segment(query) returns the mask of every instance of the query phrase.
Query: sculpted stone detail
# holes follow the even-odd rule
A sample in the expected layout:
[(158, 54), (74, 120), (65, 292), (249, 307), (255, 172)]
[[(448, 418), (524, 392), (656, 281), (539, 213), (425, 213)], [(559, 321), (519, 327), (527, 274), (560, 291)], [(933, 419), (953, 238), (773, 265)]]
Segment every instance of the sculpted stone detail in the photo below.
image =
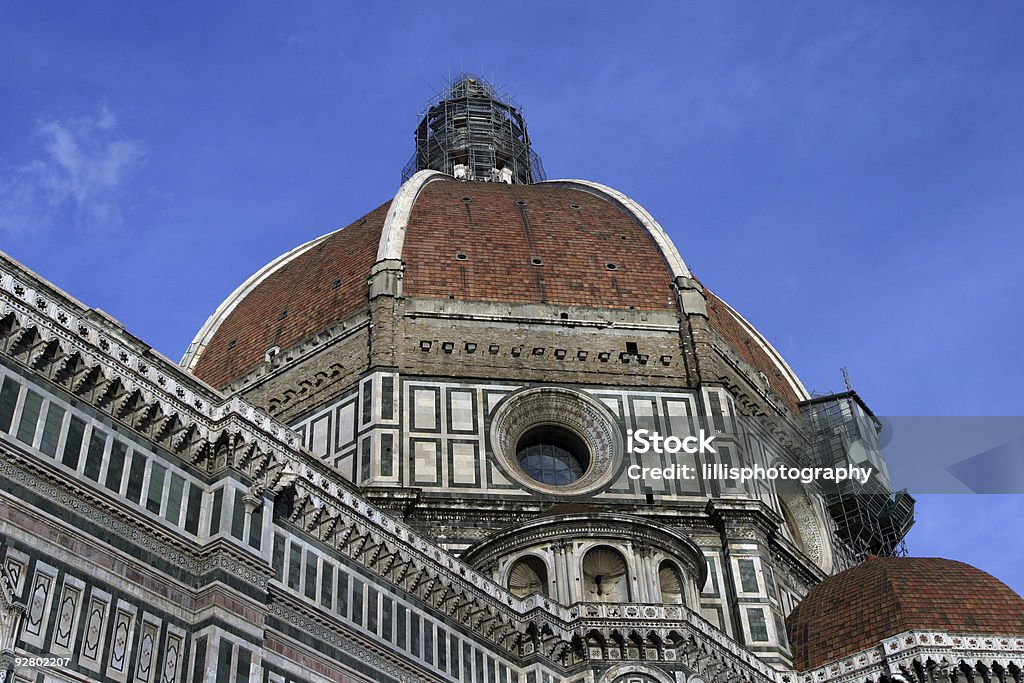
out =
[[(491, 423), (490, 438), (493, 450), (502, 468), (515, 480), (526, 487), (549, 493), (589, 494), (608, 484), (616, 475), (622, 462), (622, 436), (620, 430), (604, 406), (583, 393), (563, 388), (541, 387), (521, 391), (510, 395), (500, 404)], [(570, 430), (585, 442), (589, 450), (589, 466), (580, 478), (568, 484), (556, 486), (539, 482), (527, 475), (517, 461), (516, 450), (520, 439), (530, 428), (548, 424)]]
[(4, 669), (9, 666), (14, 655), (14, 650), (23, 617), (26, 611), (26, 606), (16, 601), (11, 580), (5, 573), (0, 573), (0, 666)]
[[(298, 467), (288, 452), (298, 446), (299, 439), (295, 433), (238, 396), (223, 399), (125, 333), (118, 323), (99, 311), (76, 309), (77, 301), (59, 302), (51, 298), (43, 309), (31, 304), (43, 293), (22, 286), (15, 277), (0, 269), (0, 350), (143, 435), (161, 443), (184, 460), (212, 468), (218, 453), (232, 455), (233, 463), (251, 475), (271, 473), (275, 489), (284, 486)], [(150, 379), (154, 374), (164, 381)]]
[(782, 683), (851, 683), (893, 681), (903, 681), (907, 683), (948, 683), (954, 681), (999, 681), (1003, 683), (1019, 683), (1022, 679), (1022, 666), (1024, 662), (1024, 637), (986, 636), (971, 636), (931, 631), (913, 631), (900, 634), (885, 640), (877, 646), (815, 669), (802, 672), (797, 676), (781, 675)]
[(832, 570), (832, 560), (824, 533), (827, 528), (825, 520), (815, 510), (811, 501), (801, 492), (790, 495), (781, 495), (780, 502), (786, 523), (800, 548), (818, 567), (827, 572)]

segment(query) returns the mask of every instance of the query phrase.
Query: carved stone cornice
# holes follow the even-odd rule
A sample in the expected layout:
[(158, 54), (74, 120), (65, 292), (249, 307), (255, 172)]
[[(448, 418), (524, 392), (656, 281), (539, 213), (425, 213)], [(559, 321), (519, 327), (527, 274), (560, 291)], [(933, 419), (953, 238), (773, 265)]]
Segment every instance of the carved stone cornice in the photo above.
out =
[(22, 455), (6, 443), (1, 445), (5, 461), (0, 464), (0, 477), (21, 484), (52, 503), (56, 508), (81, 516), (129, 541), (150, 555), (182, 569), (196, 577), (220, 567), (257, 588), (265, 589), (269, 578), (274, 573), (268, 566), (225, 541), (216, 541), (203, 547), (185, 541), (181, 536), (171, 533), (127, 511), (117, 504), (80, 483), (72, 481)]
[(787, 672), (782, 683), (853, 683), (893, 681), (901, 680), (916, 683), (939, 683), (944, 680), (968, 680), (976, 674), (975, 680), (988, 680), (993, 672), (1002, 672), (1003, 683), (1019, 682), (1024, 660), (1024, 634), (1015, 636), (997, 635), (967, 635), (933, 631), (909, 631), (884, 640), (876, 646), (820, 667), (799, 673)]
[(297, 434), (259, 409), (236, 396), (226, 398), (156, 352), (124, 330), (119, 323), (100, 311), (89, 309), (6, 260), (0, 258), (0, 350), (29, 371), (40, 374), (94, 408), (108, 414), (148, 439), (164, 444), (167, 449), (191, 464), (202, 464), (211, 469), (219, 462), (238, 469), (251, 476), (264, 478), (271, 490), (279, 491), (300, 468), (292, 454), (301, 444)]
[(738, 537), (765, 542), (776, 531), (783, 520), (778, 514), (762, 501), (751, 499), (717, 499), (708, 501), (705, 511), (723, 535), (724, 542)]

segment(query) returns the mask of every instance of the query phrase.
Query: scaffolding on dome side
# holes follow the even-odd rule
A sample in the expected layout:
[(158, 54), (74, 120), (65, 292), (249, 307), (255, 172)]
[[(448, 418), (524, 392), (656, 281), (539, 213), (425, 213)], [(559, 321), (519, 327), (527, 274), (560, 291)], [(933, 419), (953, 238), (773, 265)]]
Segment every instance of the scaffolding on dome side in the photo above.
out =
[(898, 556), (906, 554), (904, 538), (914, 523), (914, 498), (904, 490), (893, 492), (878, 438), (881, 423), (852, 389), (842, 393), (816, 397), (801, 405), (803, 415), (813, 435), (812, 457), (816, 466), (837, 467), (853, 464), (859, 467), (871, 467), (873, 474), (866, 485), (852, 479), (841, 482), (821, 482), (826, 505), (837, 526), (838, 533), (856, 557), (863, 559), (869, 555)]
[(445, 88), (430, 101), (422, 114), (415, 133), (416, 147), (413, 156), (403, 169), (402, 182), (408, 180), (415, 172), (428, 169), (440, 171), (461, 180), (472, 180), (513, 184), (528, 184), (546, 180), (541, 158), (532, 150), (526, 123), (521, 109), (512, 98), (482, 78), (469, 74), (462, 74), (446, 84)]

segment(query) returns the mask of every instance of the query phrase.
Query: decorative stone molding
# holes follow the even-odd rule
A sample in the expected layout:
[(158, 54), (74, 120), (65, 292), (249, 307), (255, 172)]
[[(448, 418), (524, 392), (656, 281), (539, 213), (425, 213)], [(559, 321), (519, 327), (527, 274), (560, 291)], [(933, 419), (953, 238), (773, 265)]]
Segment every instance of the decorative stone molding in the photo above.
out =
[(663, 228), (639, 203), (622, 193), (608, 186), (591, 181), (576, 179), (561, 179), (544, 181), (547, 184), (581, 190), (600, 197), (615, 204), (641, 224), (648, 232), (662, 254), (670, 268), (674, 278), (693, 278), (691, 273), (679, 253), (676, 247)]
[(888, 681), (905, 681), (913, 683), (939, 683), (943, 681), (998, 681), (1002, 683), (1020, 683), (1024, 657), (1024, 634), (1015, 636), (995, 635), (986, 636), (953, 634), (933, 631), (909, 631), (884, 640), (879, 645), (815, 669), (796, 674), (791, 672), (782, 677), (782, 683), (884, 683)]
[(0, 672), (4, 673), (13, 663), (16, 645), (20, 631), (22, 619), (26, 612), (26, 606), (16, 600), (11, 582), (5, 571), (0, 573)]
[(252, 476), (264, 477), (274, 492), (285, 486), (301, 467), (292, 453), (300, 447), (299, 435), (237, 396), (225, 398), (144, 345), (115, 324), (107, 315), (85, 308), (59, 291), (45, 288), (0, 260), (0, 351), (88, 403), (193, 464), (202, 464), (211, 469), (219, 461)]
[(833, 523), (806, 493), (801, 487), (786, 480), (778, 485), (779, 501), (783, 511), (784, 523), (789, 529), (794, 541), (801, 551), (825, 573), (831, 574), (834, 564), (830, 540), (826, 534), (832, 527)]
[[(622, 435), (612, 416), (602, 404), (582, 392), (556, 387), (538, 387), (519, 391), (506, 396), (498, 406), (491, 423), (490, 438), (492, 449), (500, 466), (513, 479), (525, 487), (546, 493), (562, 495), (581, 495), (590, 494), (609, 484), (617, 475), (623, 460)], [(533, 427), (550, 425), (567, 429), (582, 439), (589, 449), (589, 467), (579, 479), (566, 485), (556, 486), (536, 481), (523, 470), (517, 459), (517, 445), (521, 437)]]
[(462, 554), (461, 559), (473, 565), (485, 564), (536, 546), (550, 545), (554, 552), (572, 553), (572, 546), (563, 539), (570, 538), (598, 539), (616, 544), (623, 549), (638, 548), (649, 554), (656, 548), (679, 564), (702, 586), (707, 580), (707, 564), (701, 551), (692, 541), (674, 529), (640, 518), (628, 515), (594, 512), (543, 517), (492, 535), (482, 542), (470, 547)]
[(131, 541), (150, 554), (183, 569), (196, 576), (221, 568), (259, 588), (266, 589), (270, 570), (242, 560), (225, 549), (203, 554), (154, 529), (132, 521), (119, 509), (87, 491), (69, 487), (31, 471), (9, 454), (5, 454), (8, 460), (0, 465), (0, 477), (17, 482), (64, 509), (83, 516), (99, 526)]

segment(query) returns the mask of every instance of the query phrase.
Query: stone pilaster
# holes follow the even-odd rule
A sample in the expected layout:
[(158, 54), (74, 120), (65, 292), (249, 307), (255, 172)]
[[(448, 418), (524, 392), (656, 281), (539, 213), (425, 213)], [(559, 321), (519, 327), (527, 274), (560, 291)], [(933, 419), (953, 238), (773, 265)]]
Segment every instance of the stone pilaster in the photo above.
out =
[(768, 539), (782, 521), (775, 512), (760, 500), (720, 499), (708, 502), (706, 511), (718, 529), (722, 540), (724, 587), (736, 626), (736, 638), (768, 662), (789, 665), (790, 655), (783, 636), (779, 633), (775, 613), (776, 608), (769, 593), (770, 583), (768, 572), (771, 562), (771, 555)]
[(16, 601), (9, 577), (4, 572), (0, 577), (0, 683), (5, 683), (12, 671), (15, 654), (15, 648), (20, 630), (22, 618), (26, 610), (25, 605)]

